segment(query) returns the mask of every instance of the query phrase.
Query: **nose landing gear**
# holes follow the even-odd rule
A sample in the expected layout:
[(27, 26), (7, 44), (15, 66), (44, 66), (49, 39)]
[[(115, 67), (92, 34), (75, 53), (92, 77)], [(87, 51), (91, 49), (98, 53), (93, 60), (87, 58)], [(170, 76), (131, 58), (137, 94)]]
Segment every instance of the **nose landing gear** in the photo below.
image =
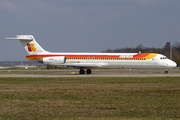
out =
[(167, 74), (168, 74), (168, 69), (166, 69), (164, 73)]

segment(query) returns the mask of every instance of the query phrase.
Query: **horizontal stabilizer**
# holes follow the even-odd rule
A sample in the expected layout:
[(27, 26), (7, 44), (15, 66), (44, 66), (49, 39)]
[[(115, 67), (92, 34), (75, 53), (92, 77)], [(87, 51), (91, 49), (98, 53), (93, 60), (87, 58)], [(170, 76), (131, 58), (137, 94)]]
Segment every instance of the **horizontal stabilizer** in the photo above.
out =
[(17, 38), (5, 38), (5, 39), (18, 40), (19, 40), (32, 41), (33, 39), (34, 38), (30, 35), (17, 35)]

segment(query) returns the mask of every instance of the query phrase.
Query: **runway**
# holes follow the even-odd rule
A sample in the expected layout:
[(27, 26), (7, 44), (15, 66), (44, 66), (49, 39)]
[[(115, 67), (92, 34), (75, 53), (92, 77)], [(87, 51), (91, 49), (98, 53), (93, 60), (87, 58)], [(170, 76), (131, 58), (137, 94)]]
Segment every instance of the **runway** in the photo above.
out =
[(85, 74), (84, 75), (76, 74), (75, 75), (69, 74), (64, 75), (50, 74), (0, 74), (0, 77), (180, 77), (180, 74), (176, 73), (170, 73), (168, 74), (93, 74), (89, 75)]

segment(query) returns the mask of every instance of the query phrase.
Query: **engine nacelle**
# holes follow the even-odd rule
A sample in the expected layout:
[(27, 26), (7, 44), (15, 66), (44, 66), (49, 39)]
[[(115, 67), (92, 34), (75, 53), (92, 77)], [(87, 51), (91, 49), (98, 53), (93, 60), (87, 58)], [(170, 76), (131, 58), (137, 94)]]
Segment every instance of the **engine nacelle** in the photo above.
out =
[(40, 63), (47, 64), (62, 64), (66, 62), (66, 57), (65, 56), (62, 56), (58, 57), (48, 57), (42, 58), (38, 60)]

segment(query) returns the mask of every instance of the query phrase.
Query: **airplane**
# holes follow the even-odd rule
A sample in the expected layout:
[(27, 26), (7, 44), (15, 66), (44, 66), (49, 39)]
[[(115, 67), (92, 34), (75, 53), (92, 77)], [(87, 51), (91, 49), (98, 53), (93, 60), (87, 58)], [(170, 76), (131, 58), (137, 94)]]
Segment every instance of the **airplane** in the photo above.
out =
[[(15, 35), (18, 37), (14, 38), (4, 38), (7, 39), (12, 39), (19, 40), (24, 47), (26, 51), (27, 51), (29, 55), (25, 57), (27, 60), (31, 60), (45, 64), (46, 64), (57, 67), (64, 66), (68, 67), (72, 67), (80, 69), (79, 74), (90, 74), (92, 73), (91, 69), (94, 68), (145, 68), (165, 68), (165, 74), (167, 74), (169, 68), (174, 68), (178, 65), (175, 62), (169, 59), (165, 56), (161, 54), (153, 53), (59, 53), (49, 52), (43, 49), (36, 41), (32, 35)], [(85, 69), (87, 70), (85, 72), (84, 68)]]

